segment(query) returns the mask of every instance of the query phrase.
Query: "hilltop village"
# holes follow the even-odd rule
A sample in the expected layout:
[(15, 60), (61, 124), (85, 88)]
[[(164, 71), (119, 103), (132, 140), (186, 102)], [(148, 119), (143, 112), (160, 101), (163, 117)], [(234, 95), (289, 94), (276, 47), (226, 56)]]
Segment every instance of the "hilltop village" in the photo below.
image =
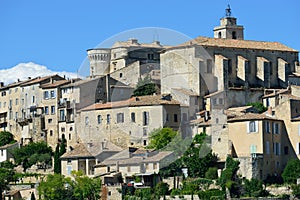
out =
[[(207, 144), (217, 158), (217, 167), (218, 177), (226, 167), (226, 160), (230, 157), (239, 162), (237, 176), (248, 180), (255, 179), (263, 181), (271, 177), (276, 178), (281, 176), (289, 160), (298, 159), (300, 154), (300, 68), (298, 51), (277, 42), (244, 40), (244, 27), (237, 24), (237, 20), (227, 9), (227, 15), (220, 19), (220, 25), (214, 28), (214, 37), (210, 38), (201, 36), (176, 46), (165, 46), (158, 41), (150, 43), (141, 43), (136, 39), (132, 38), (125, 41), (118, 41), (110, 48), (97, 48), (86, 50), (90, 65), (90, 75), (84, 79), (69, 79), (56, 75), (41, 77), (31, 77), (8, 85), (0, 84), (0, 130), (12, 133), (17, 143), (1, 146), (0, 162), (14, 159), (9, 149), (19, 148), (34, 142), (46, 142), (53, 150), (64, 141), (67, 151), (60, 156), (61, 166), (61, 174), (67, 177), (72, 177), (72, 171), (80, 171), (88, 177), (100, 177), (102, 181), (102, 199), (120, 199), (122, 185), (136, 183), (137, 186), (154, 187), (160, 181), (166, 182), (172, 187), (176, 188), (175, 180), (156, 178), (168, 161), (177, 159), (178, 155), (172, 150), (164, 149), (159, 151), (147, 148), (151, 141), (151, 132), (164, 128), (170, 128), (178, 133), (181, 139), (193, 138), (204, 133), (209, 139)], [(154, 83), (156, 91), (150, 94), (139, 96), (133, 94), (140, 85)], [(53, 166), (48, 166), (47, 173), (53, 173)]]

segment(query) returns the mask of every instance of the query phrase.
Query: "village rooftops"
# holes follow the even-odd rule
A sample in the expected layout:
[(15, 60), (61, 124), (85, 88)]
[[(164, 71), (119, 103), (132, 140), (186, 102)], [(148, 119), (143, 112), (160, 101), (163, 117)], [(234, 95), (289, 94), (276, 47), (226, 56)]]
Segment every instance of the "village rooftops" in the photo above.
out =
[(278, 119), (274, 116), (269, 115), (266, 113), (259, 114), (257, 113), (244, 113), (246, 114), (236, 116), (228, 119), (227, 120), (228, 123), (233, 122), (241, 121), (258, 120), (270, 120), (283, 121), (279, 119)]
[(104, 142), (98, 142), (82, 143), (76, 144), (72, 149), (72, 150), (67, 152), (61, 156), (61, 159), (76, 158), (91, 158), (95, 157), (99, 155), (103, 152), (118, 152), (122, 151), (122, 148), (117, 146), (112, 143), (108, 141)]
[(51, 81), (49, 80), (54, 80), (52, 81), (57, 80), (55, 81), (60, 80), (64, 80), (64, 78), (56, 74), (55, 75), (51, 75), (42, 77), (38, 77), (34, 79), (33, 79), (30, 81), (26, 81), (26, 82), (21, 84), (21, 86), (27, 86), (35, 84), (39, 84), (44, 82), (48, 80)]
[(169, 100), (159, 95), (155, 96), (157, 95), (152, 96), (148, 95), (150, 96), (145, 96), (133, 97), (127, 100), (121, 101), (112, 102), (104, 103), (99, 103), (93, 104), (82, 109), (79, 111), (84, 111), (97, 110), (114, 108), (121, 107), (129, 107), (142, 106), (161, 105), (179, 105), (181, 104), (177, 101), (173, 99), (171, 99)]

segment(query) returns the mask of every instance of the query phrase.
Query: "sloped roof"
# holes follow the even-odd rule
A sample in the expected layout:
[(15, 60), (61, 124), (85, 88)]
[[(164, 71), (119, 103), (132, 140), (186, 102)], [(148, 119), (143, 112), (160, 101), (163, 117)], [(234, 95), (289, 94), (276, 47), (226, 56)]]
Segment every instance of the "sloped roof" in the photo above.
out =
[(22, 86), (26, 86), (34, 84), (37, 84), (42, 82), (48, 79), (53, 78), (54, 78), (54, 77), (58, 79), (63, 80), (64, 78), (56, 74), (55, 75), (51, 75), (42, 77), (38, 77), (34, 79), (30, 79), (32, 80), (22, 84)]
[(169, 100), (164, 100), (160, 95), (154, 96), (152, 96), (148, 95), (150, 96), (145, 96), (133, 97), (129, 99), (122, 101), (111, 102), (105, 103), (96, 103), (81, 109), (81, 111), (85, 111), (96, 110), (113, 108), (120, 107), (127, 107), (127, 106), (131, 107), (138, 106), (157, 105), (179, 105), (181, 104), (177, 101), (173, 99)]
[(240, 40), (232, 39), (216, 38), (212, 38), (199, 36), (199, 37), (189, 41), (177, 46), (168, 48), (169, 49), (175, 48), (178, 47), (184, 47), (194, 45), (198, 45), (210, 47), (233, 48), (246, 49), (248, 49), (267, 50), (276, 51), (278, 51), (298, 52), (298, 51), (278, 42), (257, 41), (249, 40)]
[(90, 143), (80, 143), (75, 145), (72, 151), (67, 152), (61, 156), (62, 159), (71, 158), (88, 158), (95, 157), (102, 153), (103, 152), (115, 152), (122, 151), (122, 148), (117, 146), (110, 142), (106, 142), (104, 145), (104, 150), (101, 142), (92, 142)]
[(244, 113), (246, 114), (236, 116), (236, 117), (231, 118), (227, 120), (228, 123), (233, 122), (240, 121), (257, 120), (273, 120), (281, 121), (283, 120), (278, 119), (274, 116), (270, 116), (264, 113), (263, 114), (251, 113)]
[(70, 83), (70, 80), (58, 80), (60, 81), (55, 81), (52, 83), (48, 83), (41, 85), (41, 88), (45, 89), (49, 88), (53, 88), (58, 87), (62, 85), (64, 85)]

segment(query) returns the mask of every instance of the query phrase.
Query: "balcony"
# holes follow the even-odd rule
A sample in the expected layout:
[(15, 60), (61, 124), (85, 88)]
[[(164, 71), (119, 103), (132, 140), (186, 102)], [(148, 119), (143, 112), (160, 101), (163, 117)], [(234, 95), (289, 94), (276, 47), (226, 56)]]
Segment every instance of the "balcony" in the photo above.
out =
[(65, 99), (60, 99), (58, 103), (58, 108), (62, 108), (71, 109), (71, 105), (70, 101), (69, 101)]

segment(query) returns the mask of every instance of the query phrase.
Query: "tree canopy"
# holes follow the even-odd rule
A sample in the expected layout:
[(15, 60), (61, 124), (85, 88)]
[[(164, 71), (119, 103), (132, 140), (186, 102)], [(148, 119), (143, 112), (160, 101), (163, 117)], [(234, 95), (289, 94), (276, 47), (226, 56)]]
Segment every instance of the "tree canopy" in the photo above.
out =
[(291, 183), (296, 184), (297, 180), (297, 178), (300, 178), (300, 160), (296, 159), (292, 160), (289, 160), (282, 174), (282, 177), (285, 183)]
[(140, 96), (151, 95), (157, 91), (155, 84), (151, 82), (151, 80), (149, 76), (146, 76), (144, 79), (140, 79), (137, 84), (135, 90), (133, 91), (133, 95), (136, 96)]
[(45, 180), (41, 182), (38, 188), (39, 193), (44, 199), (49, 200), (63, 199), (68, 200), (82, 200), (84, 199), (95, 200), (100, 198), (101, 182), (101, 178), (93, 179), (83, 175), (82, 172), (72, 172), (73, 180), (69, 177), (64, 177), (63, 175), (57, 174), (52, 175), (52, 174), (48, 175)]
[(12, 135), (10, 132), (5, 131), (1, 131), (0, 134), (0, 146), (5, 146), (3, 145), (11, 144), (16, 142), (14, 139), (13, 133)]
[(263, 112), (267, 111), (267, 109), (262, 103), (258, 102), (251, 102), (253, 103), (248, 103), (247, 106), (252, 106), (257, 109), (259, 113), (263, 113)]
[(21, 164), (23, 165), (24, 171), (28, 168), (35, 164), (39, 164), (43, 165), (44, 169), (49, 165), (51, 164), (52, 160), (52, 149), (44, 142), (39, 142), (35, 143), (29, 143), (29, 144), (18, 149), (14, 149), (12, 153), (15, 159), (16, 164), (20, 165)]
[(14, 180), (14, 178), (15, 172), (14, 172), (12, 163), (5, 161), (0, 163), (0, 200), (2, 199), (2, 194), (3, 190), (7, 189), (8, 183)]
[(159, 129), (154, 129), (150, 134), (150, 141), (148, 147), (149, 148), (155, 149), (158, 150), (163, 148), (168, 145), (177, 134), (178, 133), (171, 128), (157, 128)]

